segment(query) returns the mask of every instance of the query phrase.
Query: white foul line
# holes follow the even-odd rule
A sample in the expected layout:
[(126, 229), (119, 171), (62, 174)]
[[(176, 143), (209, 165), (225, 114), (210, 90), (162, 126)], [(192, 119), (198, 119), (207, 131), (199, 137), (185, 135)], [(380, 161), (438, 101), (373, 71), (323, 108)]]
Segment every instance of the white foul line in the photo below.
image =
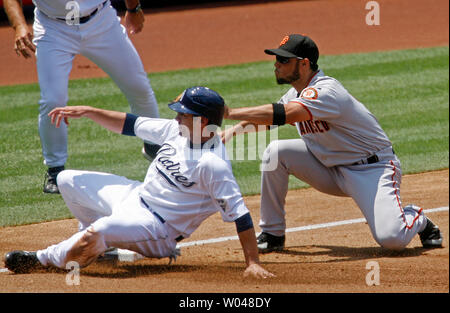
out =
[[(291, 228), (286, 229), (286, 232), (295, 232), (309, 230), (339, 226), (366, 222), (366, 218), (360, 218), (356, 219), (353, 219), (333, 222), (317, 224)], [(178, 244), (177, 248), (185, 247), (202, 245), (221, 242), (233, 240), (239, 240), (238, 236), (229, 236), (227, 237), (222, 237), (183, 243)], [(448, 211), (450, 207), (446, 206), (448, 207), (443, 207), (425, 210), (423, 211), (426, 213), (431, 213), (435, 212)], [(0, 273), (8, 272), (8, 269), (4, 268), (0, 268)], [(136, 254), (133, 252), (124, 250), (127, 253), (131, 253)]]
[[(330, 227), (334, 227), (344, 225), (367, 222), (365, 218), (360, 218), (356, 219), (347, 220), (332, 222), (319, 224), (309, 225), (299, 227), (291, 228), (286, 229), (286, 232), (296, 232), (300, 231), (317, 229)], [(222, 237), (210, 239), (191, 242), (181, 243), (176, 246), (178, 247), (184, 247), (191, 246), (208, 244), (232, 240), (238, 240), (238, 236), (230, 236), (228, 237)], [(429, 213), (443, 211), (448, 211), (450, 207), (446, 206), (448, 207), (443, 207), (425, 210), (424, 211), (425, 213)]]

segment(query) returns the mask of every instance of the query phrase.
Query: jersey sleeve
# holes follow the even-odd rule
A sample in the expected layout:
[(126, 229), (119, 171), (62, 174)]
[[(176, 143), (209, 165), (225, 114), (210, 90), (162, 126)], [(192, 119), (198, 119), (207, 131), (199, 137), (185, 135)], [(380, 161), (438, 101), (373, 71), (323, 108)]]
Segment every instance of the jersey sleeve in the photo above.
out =
[(294, 87), (290, 89), (277, 101), (277, 102), (281, 104), (287, 104), (291, 99), (296, 98), (298, 94)]
[(158, 118), (139, 117), (135, 120), (134, 127), (134, 132), (136, 136), (144, 140), (150, 141), (156, 144), (162, 144), (170, 138), (178, 135), (178, 124), (175, 120), (171, 120)]
[(232, 222), (246, 214), (249, 213), (248, 209), (245, 204), (239, 187), (232, 172), (231, 165), (222, 159), (217, 158), (209, 161), (203, 170), (203, 179), (214, 204), (221, 214), (222, 218), (225, 222)]
[(338, 100), (339, 95), (334, 89), (326, 87), (309, 87), (305, 88), (299, 96), (292, 99), (288, 102), (298, 103), (296, 104), (301, 105), (308, 111), (311, 120), (331, 120), (336, 118), (340, 116), (342, 109), (340, 106), (341, 101)]

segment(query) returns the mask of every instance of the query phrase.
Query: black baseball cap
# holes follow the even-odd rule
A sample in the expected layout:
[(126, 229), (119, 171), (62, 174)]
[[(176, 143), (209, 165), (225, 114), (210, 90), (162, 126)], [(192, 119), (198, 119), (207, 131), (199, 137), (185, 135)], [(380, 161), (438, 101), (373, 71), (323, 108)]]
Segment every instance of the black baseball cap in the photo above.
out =
[(298, 34), (291, 34), (283, 38), (278, 48), (274, 49), (265, 49), (264, 52), (270, 55), (276, 55), (289, 58), (298, 57), (304, 58), (308, 58), (312, 64), (317, 64), (319, 56), (319, 51), (317, 46), (313, 40), (307, 36), (302, 35)]

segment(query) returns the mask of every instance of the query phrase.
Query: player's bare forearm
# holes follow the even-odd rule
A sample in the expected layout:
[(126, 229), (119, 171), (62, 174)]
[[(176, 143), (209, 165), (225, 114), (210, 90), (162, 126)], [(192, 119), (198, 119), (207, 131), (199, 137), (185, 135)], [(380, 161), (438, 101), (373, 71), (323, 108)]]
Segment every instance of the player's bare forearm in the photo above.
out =
[(238, 233), (238, 236), (243, 249), (244, 254), (247, 266), (251, 264), (258, 263), (259, 263), (258, 249), (256, 243), (256, 238), (253, 226), (252, 228), (246, 230)]
[(125, 4), (127, 8), (131, 9), (136, 7), (139, 3), (139, 0), (125, 0)]
[(121, 133), (123, 129), (124, 124), (126, 117), (126, 113), (122, 112), (113, 111), (94, 108), (85, 115), (89, 118), (98, 124), (116, 133)]
[[(225, 112), (224, 118), (235, 120), (247, 121), (256, 125), (273, 125), (274, 121), (274, 105), (272, 104), (259, 105), (261, 106), (238, 108), (227, 108)], [(296, 102), (291, 102), (282, 105), (284, 111), (282, 115), (286, 124), (292, 124), (296, 122), (304, 121), (310, 119), (311, 117), (308, 111), (305, 106)]]
[(4, 5), (5, 11), (7, 15), (11, 25), (15, 29), (15, 34), (14, 49), (17, 55), (21, 55), (26, 58), (30, 58), (36, 49), (32, 41), (32, 35), (26, 23), (21, 4), (21, 1), (17, 0), (5, 0)]
[[(131, 34), (136, 34), (142, 31), (142, 30), (144, 26), (145, 17), (143, 13), (142, 9), (140, 9), (140, 3), (138, 0), (125, 0), (125, 6), (126, 4), (127, 11), (125, 14), (125, 26), (130, 33)], [(131, 10), (137, 9), (135, 8), (139, 8), (136, 12), (129, 12), (128, 9)]]
[(224, 118), (232, 120), (237, 120), (246, 121), (252, 123), (256, 125), (271, 125), (273, 120), (273, 109), (272, 104), (268, 104), (264, 105), (252, 107), (236, 108), (227, 108)]
[(259, 278), (263, 278), (274, 277), (275, 275), (269, 272), (260, 266), (259, 261), (258, 250), (256, 242), (256, 238), (254, 229), (253, 227), (246, 230), (238, 233), (238, 235), (244, 254), (247, 267), (244, 273), (244, 276), (251, 276)]
[(227, 128), (219, 134), (223, 143), (225, 143), (232, 139), (235, 136), (248, 133), (263, 131), (267, 130), (269, 126), (267, 125), (258, 125), (254, 123), (247, 121), (241, 121), (241, 122), (237, 124), (232, 127)]
[(264, 131), (268, 130), (269, 126), (270, 125), (264, 125), (255, 123), (248, 121), (241, 121), (240, 123), (236, 124), (233, 128), (236, 134), (237, 135), (255, 132)]
[(109, 130), (119, 134), (122, 132), (124, 123), (126, 118), (126, 113), (101, 109), (88, 106), (68, 106), (64, 107), (59, 107), (52, 110), (49, 114), (51, 118), (52, 123), (57, 127), (59, 127), (63, 119), (66, 124), (69, 124), (68, 119), (71, 118), (78, 118), (85, 117), (91, 119), (91, 120)]

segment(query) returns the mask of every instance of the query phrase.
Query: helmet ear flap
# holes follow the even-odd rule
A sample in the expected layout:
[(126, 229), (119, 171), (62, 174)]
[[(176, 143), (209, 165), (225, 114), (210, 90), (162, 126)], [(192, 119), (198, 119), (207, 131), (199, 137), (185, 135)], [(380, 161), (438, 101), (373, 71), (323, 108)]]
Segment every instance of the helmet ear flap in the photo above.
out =
[(209, 118), (205, 116), (200, 116), (201, 118), (201, 124), (204, 125), (208, 125), (210, 122)]

